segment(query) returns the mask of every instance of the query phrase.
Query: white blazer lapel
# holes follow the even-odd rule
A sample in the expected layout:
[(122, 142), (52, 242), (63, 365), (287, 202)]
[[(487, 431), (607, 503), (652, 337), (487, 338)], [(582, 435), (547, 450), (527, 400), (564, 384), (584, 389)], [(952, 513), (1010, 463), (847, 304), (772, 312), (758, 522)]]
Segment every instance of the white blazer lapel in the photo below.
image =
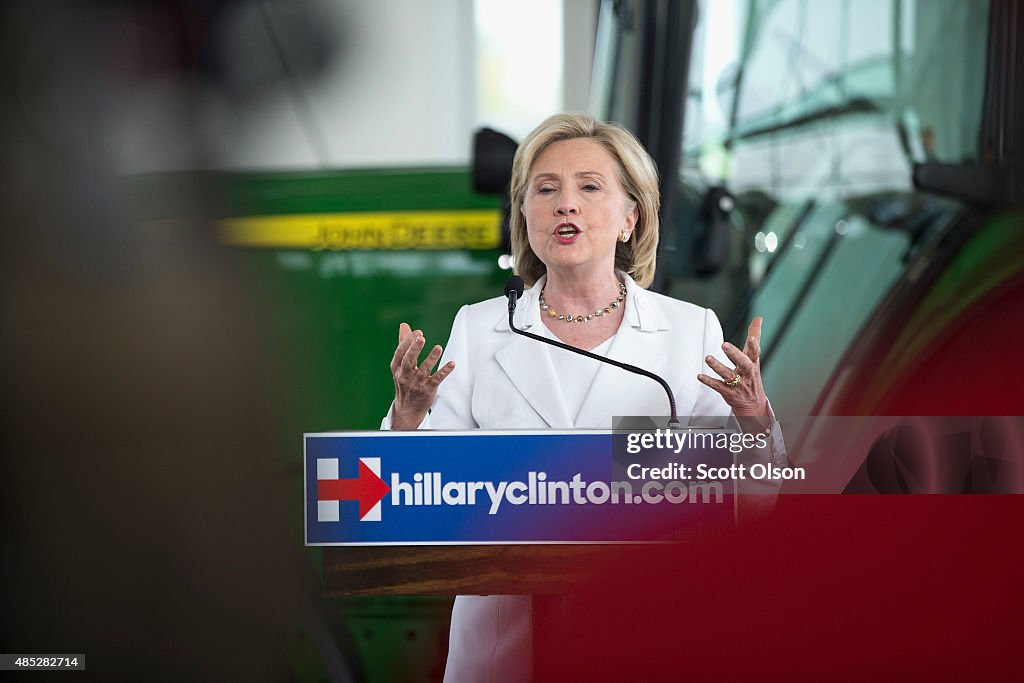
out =
[[(559, 387), (550, 355), (542, 343), (513, 333), (509, 329), (506, 314), (496, 325), (496, 329), (509, 331), (512, 337), (508, 344), (495, 353), (495, 359), (524, 400), (539, 414), (549, 427), (561, 429), (571, 428), (573, 424), (566, 408), (563, 396)], [(531, 289), (525, 291), (517, 306), (514, 320), (518, 328), (540, 334), (541, 319), (537, 297), (543, 286), (544, 281), (542, 277)], [(493, 400), (515, 400), (514, 396), (497, 398)]]
[[(627, 288), (625, 317), (606, 355), (611, 359), (630, 364), (660, 375), (669, 355), (668, 343), (670, 335), (664, 333), (671, 329), (670, 323), (650, 298), (628, 275), (623, 275)], [(576, 424), (581, 427), (594, 428), (606, 424), (613, 415), (635, 415), (636, 398), (642, 393), (660, 389), (654, 380), (602, 363), (577, 417)], [(667, 396), (664, 412), (668, 413)]]

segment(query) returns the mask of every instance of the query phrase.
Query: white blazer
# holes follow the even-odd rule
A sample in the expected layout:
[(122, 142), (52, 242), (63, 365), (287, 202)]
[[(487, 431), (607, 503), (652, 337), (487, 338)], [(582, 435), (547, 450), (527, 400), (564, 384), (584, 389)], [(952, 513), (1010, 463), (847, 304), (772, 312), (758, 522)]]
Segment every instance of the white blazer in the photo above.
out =
[[(552, 362), (541, 343), (513, 333), (508, 326), (507, 299), (500, 297), (461, 307), (454, 321), (449, 341), (438, 367), (453, 360), (457, 368), (440, 386), (437, 399), (421, 429), (595, 428), (611, 429), (613, 416), (668, 416), (669, 408), (665, 391), (654, 381), (602, 363), (574, 423), (566, 408)], [(701, 384), (695, 377), (700, 373), (718, 377), (703, 360), (708, 354), (731, 366), (721, 349), (723, 338), (721, 326), (713, 311), (642, 289), (627, 275), (620, 273), (626, 285), (625, 316), (606, 355), (663, 376), (674, 392), (680, 421), (698, 426), (721, 426), (732, 413), (730, 408), (718, 393)], [(519, 301), (514, 319), (518, 328), (538, 333), (542, 324), (537, 299), (544, 284), (543, 276)], [(390, 412), (381, 428), (390, 429)]]
[[(499, 297), (460, 308), (439, 366), (453, 360), (457, 367), (441, 385), (434, 406), (419, 428), (452, 430), (525, 428), (546, 429), (596, 428), (611, 429), (613, 416), (668, 416), (670, 407), (664, 390), (656, 381), (601, 363), (574, 423), (566, 408), (552, 362), (541, 343), (513, 333), (508, 326), (507, 299)], [(618, 273), (626, 284), (625, 315), (606, 356), (654, 372), (667, 381), (674, 394), (681, 423), (705, 427), (726, 425), (733, 413), (721, 396), (695, 379), (699, 373), (717, 377), (703, 359), (710, 354), (731, 367), (721, 348), (724, 336), (718, 319), (711, 310), (645, 290), (623, 273)], [(529, 681), (531, 676), (530, 596), (458, 596), (453, 612), (445, 683), (468, 681)], [(538, 296), (545, 283), (543, 277), (519, 300), (514, 318), (517, 327), (539, 333), (542, 324)], [(776, 432), (773, 446), (777, 459), (781, 446), (781, 432)], [(391, 411), (381, 424), (383, 429), (391, 429)]]

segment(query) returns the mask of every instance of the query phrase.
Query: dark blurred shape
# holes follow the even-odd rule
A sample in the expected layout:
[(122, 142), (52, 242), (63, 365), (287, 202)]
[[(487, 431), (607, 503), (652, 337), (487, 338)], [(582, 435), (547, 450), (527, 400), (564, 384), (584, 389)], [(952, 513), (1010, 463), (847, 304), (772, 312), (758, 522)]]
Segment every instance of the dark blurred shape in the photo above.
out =
[(719, 272), (729, 261), (731, 232), (733, 228), (731, 219), (732, 213), (736, 207), (736, 200), (725, 187), (715, 186), (709, 188), (705, 194), (701, 205), (699, 220), (705, 229), (696, 242), (694, 260), (694, 274), (699, 277), (709, 277)]
[(935, 493), (948, 494), (971, 493), (1019, 493), (1022, 489), (1022, 447), (1024, 443), (1024, 417), (930, 417), (904, 418), (901, 424), (880, 434), (869, 448), (865, 460), (845, 489), (845, 493)]
[(1005, 468), (1009, 453), (1008, 443), (1010, 439), (1007, 420), (995, 417), (984, 417), (979, 428), (979, 439), (982, 451), (974, 459), (971, 476), (976, 486), (985, 488), (979, 492), (994, 493), (993, 483), (997, 481)]
[(896, 191), (885, 191), (865, 195), (848, 197), (845, 201), (847, 207), (874, 225), (884, 228), (905, 232), (911, 236), (912, 243), (916, 244), (922, 235), (950, 210), (950, 204), (931, 196), (908, 192)]
[(503, 205), (501, 230), (502, 238), (501, 249), (507, 253), (511, 250), (510, 231), (510, 184), (513, 160), (518, 144), (511, 137), (486, 127), (475, 132), (473, 140), (472, 175), (474, 190), (484, 194), (498, 194), (503, 196)]
[(865, 464), (870, 481), (878, 493), (922, 493), (929, 492), (930, 478), (929, 466), (933, 463), (935, 456), (929, 437), (923, 430), (913, 426), (904, 425), (893, 429), (879, 437), (870, 449)]
[(473, 140), (472, 174), (474, 191), (487, 194), (499, 194), (508, 192), (510, 183), (513, 159), (518, 145), (511, 137), (487, 127), (476, 131)]
[(242, 100), (264, 97), (285, 85), (285, 79), (301, 82), (317, 79), (337, 57), (342, 44), (339, 36), (331, 30), (337, 23), (326, 20), (317, 4), (256, 0), (237, 0), (223, 3), (210, 23), (211, 74), (223, 90)]
[(340, 17), (326, 15), (325, 5), (247, 0), (127, 0), (91, 3), (56, 1), (36, 6), (28, 2), (8, 3), (1, 16), (7, 34), (16, 38), (4, 48), (10, 59), (4, 61), (11, 111), (41, 143), (59, 148), (61, 154), (103, 166), (112, 174), (207, 168), (219, 152), (220, 138), (231, 119), (286, 94), (314, 155), (324, 163), (329, 156), (326, 142), (308, 95), (309, 86), (339, 58), (343, 41)]
[[(304, 622), (317, 642), (332, 680), (349, 678), (335, 646), (317, 631), (319, 586), (290, 530), (281, 483), (281, 449), (298, 448), (297, 436), (281, 432), (277, 409), (287, 387), (275, 371), (262, 311), (224, 249), (216, 245), (208, 194), (193, 175), (172, 176), (142, 197), (125, 197), (115, 174), (109, 103), (130, 104), (124, 84), (156, 75), (178, 93), (180, 108), (168, 114), (182, 135), (168, 144), (201, 150), (189, 126), (194, 69), (163, 54), (147, 62), (150, 47), (188, 44), (194, 34), (168, 25), (143, 45), (113, 30), (126, 24), (121, 3), (82, 5), (21, 3), (0, 9), (5, 40), (0, 45), (0, 145), (9, 155), (0, 171), (0, 371), (2, 375), (0, 513), (4, 526), (0, 651), (85, 653), (88, 677), (100, 680), (283, 680), (293, 677), (287, 644), (295, 623)], [(176, 221), (141, 221), (153, 204), (173, 208)], [(184, 3), (182, 15), (217, 6)], [(166, 3), (128, 3), (134, 9), (168, 8)]]
[(987, 207), (1015, 206), (1020, 204), (1022, 192), (1019, 188), (1017, 179), (1012, 171), (991, 167), (968, 164), (959, 165), (936, 162), (914, 163), (913, 170), (913, 182), (915, 187), (923, 191), (936, 193), (957, 198), (972, 204)]

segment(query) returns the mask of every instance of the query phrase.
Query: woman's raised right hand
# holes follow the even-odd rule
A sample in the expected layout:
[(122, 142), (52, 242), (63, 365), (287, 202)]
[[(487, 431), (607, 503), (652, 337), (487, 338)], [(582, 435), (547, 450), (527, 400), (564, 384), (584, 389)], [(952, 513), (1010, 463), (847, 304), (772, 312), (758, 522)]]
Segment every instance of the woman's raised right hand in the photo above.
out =
[(390, 365), (395, 385), (395, 397), (392, 418), (392, 429), (398, 431), (417, 429), (433, 404), (440, 384), (455, 368), (454, 362), (449, 362), (432, 375), (431, 372), (442, 355), (442, 347), (438, 345), (434, 346), (422, 364), (417, 365), (420, 354), (425, 344), (424, 336), (420, 330), (413, 331), (408, 324), (403, 322), (399, 328), (399, 342)]

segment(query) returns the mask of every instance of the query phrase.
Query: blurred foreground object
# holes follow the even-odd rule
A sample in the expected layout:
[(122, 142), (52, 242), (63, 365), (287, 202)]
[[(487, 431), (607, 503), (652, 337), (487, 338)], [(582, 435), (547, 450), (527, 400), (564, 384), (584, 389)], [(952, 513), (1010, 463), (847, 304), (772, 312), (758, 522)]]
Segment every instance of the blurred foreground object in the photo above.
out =
[[(163, 111), (167, 146), (188, 154), (202, 149), (188, 129), (190, 94), (186, 69), (144, 59), (148, 49), (192, 34), (173, 31), (130, 45), (133, 35), (114, 30), (126, 16), (117, 4), (36, 6), (25, 3), (2, 10), (4, 71), (0, 72), (0, 146), (8, 153), (0, 172), (0, 362), (3, 376), (2, 427), (3, 610), (0, 651), (85, 653), (88, 673), (100, 680), (282, 680), (294, 675), (286, 648), (287, 625), (315, 611), (307, 598), (318, 591), (294, 539), (288, 538), (276, 454), (291, 438), (279, 429), (272, 356), (263, 345), (263, 320), (203, 217), (207, 206), (193, 181), (169, 182), (140, 202), (128, 202), (115, 175), (119, 150), (112, 135), (110, 104), (131, 105), (118, 88), (131, 80), (166, 85), (176, 106)], [(171, 225), (137, 220), (161, 202), (190, 218)]]

